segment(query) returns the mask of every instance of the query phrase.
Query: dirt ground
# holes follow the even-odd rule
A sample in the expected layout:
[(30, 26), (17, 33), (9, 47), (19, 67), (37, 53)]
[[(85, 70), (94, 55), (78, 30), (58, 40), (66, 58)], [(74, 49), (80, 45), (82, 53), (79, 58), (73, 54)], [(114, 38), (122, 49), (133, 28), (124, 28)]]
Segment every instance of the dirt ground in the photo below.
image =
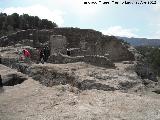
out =
[[(159, 94), (153, 93), (151, 95), (140, 92), (134, 93), (129, 91), (125, 93), (119, 90), (113, 91), (108, 91), (98, 90), (94, 89), (81, 91), (76, 88), (69, 85), (59, 85), (51, 87), (47, 87), (42, 85), (37, 81), (36, 81), (31, 78), (28, 79), (21, 84), (19, 84), (12, 86), (4, 86), (4, 88), (0, 90), (0, 120), (160, 120), (160, 98)], [(128, 68), (127, 72), (123, 72), (124, 70), (123, 64), (115, 64), (120, 67), (115, 70), (119, 73), (115, 73), (115, 71), (111, 70), (115, 75), (119, 75), (117, 78), (123, 77), (128, 75), (131, 71)], [(131, 73), (129, 78), (135, 78)], [(1, 69), (1, 73), (5, 74), (4, 70)], [(91, 70), (90, 68), (87, 69)]]
[(137, 95), (126, 93), (121, 93), (120, 91), (108, 92), (110, 91), (93, 90), (89, 90), (78, 92), (77, 93), (77, 89), (72, 87), (68, 85), (62, 85), (51, 87), (47, 87), (43, 86), (36, 81), (28, 78), (28, 80), (18, 85), (8, 87), (4, 87), (3, 92), (1, 89), (0, 98), (0, 119), (3, 120), (107, 120), (105, 119), (112, 120), (151, 120), (160, 119), (160, 103), (159, 99), (148, 97), (150, 96)]

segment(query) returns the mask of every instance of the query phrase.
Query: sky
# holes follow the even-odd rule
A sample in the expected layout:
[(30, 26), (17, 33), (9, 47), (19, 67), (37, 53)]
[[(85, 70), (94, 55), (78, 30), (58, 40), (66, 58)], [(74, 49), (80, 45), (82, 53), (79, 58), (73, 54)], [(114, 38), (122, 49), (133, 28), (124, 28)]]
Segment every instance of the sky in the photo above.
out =
[[(42, 19), (47, 19), (56, 23), (60, 27), (76, 27), (84, 29), (93, 29), (101, 32), (106, 35), (110, 35), (126, 37), (132, 37), (147, 38), (160, 39), (160, 0), (156, 0), (156, 1), (156, 4), (135, 4), (141, 2), (139, 1), (146, 2), (150, 2), (155, 0), (130, 0), (126, 1), (134, 4), (122, 4), (126, 0), (101, 0), (87, 0), (0, 0), (0, 12), (9, 14), (16, 13), (20, 14), (26, 13), (33, 16), (37, 16)], [(105, 2), (109, 2), (111, 4), (102, 4)], [(97, 2), (97, 4), (90, 4), (93, 2)], [(88, 4), (84, 4), (85, 1)], [(119, 4), (115, 4), (116, 1)]]

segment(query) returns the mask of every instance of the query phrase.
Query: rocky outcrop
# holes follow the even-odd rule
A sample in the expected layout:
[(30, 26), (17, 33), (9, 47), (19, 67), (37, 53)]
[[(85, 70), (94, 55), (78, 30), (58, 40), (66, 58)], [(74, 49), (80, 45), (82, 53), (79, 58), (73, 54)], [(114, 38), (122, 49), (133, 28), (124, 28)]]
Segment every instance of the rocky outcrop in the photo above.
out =
[(102, 36), (102, 38), (99, 42), (98, 40), (95, 50), (95, 53), (99, 55), (106, 56), (106, 54), (108, 58), (112, 61), (118, 62), (119, 61), (134, 61), (135, 59), (135, 57), (133, 53), (129, 51), (129, 49), (128, 45), (125, 44), (120, 41), (113, 36)]
[(111, 86), (96, 82), (96, 80), (91, 80), (87, 79), (83, 80), (74, 74), (74, 72), (61, 71), (56, 68), (54, 69), (48, 69), (47, 67), (39, 66), (33, 66), (31, 69), (31, 75), (33, 79), (37, 80), (42, 84), (46, 86), (51, 86), (49, 87), (56, 85), (63, 84), (61, 85), (69, 84), (76, 87), (81, 90), (94, 89), (109, 91), (117, 90), (113, 87), (111, 87)]
[(155, 71), (153, 69), (144, 56), (141, 55), (136, 49), (131, 46), (129, 46), (129, 51), (134, 54), (135, 58), (135, 68), (134, 66), (135, 70), (135, 71), (138, 75), (139, 76), (143, 79), (147, 79), (151, 80), (155, 82), (158, 82)]
[(124, 73), (124, 69), (119, 67), (123, 67), (128, 65), (124, 64), (124, 66), (119, 66), (117, 70), (115, 69), (97, 67), (84, 63), (78, 62), (78, 63), (58, 64), (51, 64), (37, 65), (33, 65), (30, 70), (30, 75), (33, 79), (37, 80), (42, 84), (46, 86), (52, 86), (61, 84), (66, 85), (64, 84), (69, 84), (72, 86), (76, 87), (81, 90), (94, 89), (109, 91), (118, 90), (127, 90), (139, 84), (142, 84), (142, 82), (137, 76), (134, 72), (130, 72), (129, 70)]
[(107, 58), (103, 56), (97, 56), (91, 55), (88, 55), (84, 56), (84, 62), (94, 65), (101, 67), (111, 68), (115, 68), (115, 66), (113, 62), (112, 62)]
[(107, 58), (103, 56), (88, 55), (82, 56), (71, 57), (66, 55), (60, 54), (56, 54), (58, 55), (51, 55), (48, 61), (48, 62), (56, 64), (63, 64), (70, 63), (81, 62), (85, 62), (89, 64), (101, 67), (110, 68), (115, 68), (115, 66), (113, 62), (112, 62)]
[[(33, 29), (30, 29), (26, 30), (22, 30), (15, 33), (11, 34), (7, 36), (4, 36), (0, 38), (0, 43), (1, 41), (0, 47), (2, 47), (14, 45), (21, 42), (22, 43), (26, 45), (26, 41), (27, 41), (28, 39), (30, 44), (29, 45), (32, 45), (35, 47), (40, 46), (40, 43), (44, 43), (48, 41), (49, 41), (50, 37), (50, 35), (54, 34), (53, 33), (52, 31), (46, 30), (39, 30)], [(25, 41), (23, 41), (24, 39)], [(30, 41), (31, 40), (33, 41)], [(28, 41), (27, 43), (28, 44)]]

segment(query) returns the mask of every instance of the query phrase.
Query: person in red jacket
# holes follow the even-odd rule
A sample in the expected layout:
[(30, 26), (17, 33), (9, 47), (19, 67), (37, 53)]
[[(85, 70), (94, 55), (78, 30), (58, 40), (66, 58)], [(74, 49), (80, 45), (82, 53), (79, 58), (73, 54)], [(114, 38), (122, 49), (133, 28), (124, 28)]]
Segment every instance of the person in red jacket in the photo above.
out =
[(23, 54), (25, 58), (25, 60), (24, 61), (28, 63), (30, 63), (30, 59), (31, 55), (29, 51), (25, 49), (23, 50)]

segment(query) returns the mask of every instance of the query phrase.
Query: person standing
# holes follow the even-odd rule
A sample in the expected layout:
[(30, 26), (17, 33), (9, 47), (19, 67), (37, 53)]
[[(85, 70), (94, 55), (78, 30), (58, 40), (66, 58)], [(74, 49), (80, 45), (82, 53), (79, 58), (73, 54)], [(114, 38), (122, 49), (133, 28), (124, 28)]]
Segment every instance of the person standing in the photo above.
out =
[(0, 54), (0, 64), (2, 64), (2, 56)]
[(71, 53), (70, 49), (67, 49), (67, 55), (70, 56), (71, 54)]
[(44, 58), (45, 60), (44, 56), (45, 58), (44, 51), (43, 49), (40, 49), (39, 53), (40, 59), (39, 61), (43, 64), (44, 64)]
[(25, 57), (24, 61), (28, 63), (30, 63), (30, 59), (31, 55), (29, 51), (26, 49), (24, 49), (23, 52), (24, 57)]
[(48, 47), (48, 46), (44, 48), (44, 62), (47, 62), (48, 58), (50, 55), (50, 51)]
[(3, 87), (2, 78), (0, 74), (0, 88)]

